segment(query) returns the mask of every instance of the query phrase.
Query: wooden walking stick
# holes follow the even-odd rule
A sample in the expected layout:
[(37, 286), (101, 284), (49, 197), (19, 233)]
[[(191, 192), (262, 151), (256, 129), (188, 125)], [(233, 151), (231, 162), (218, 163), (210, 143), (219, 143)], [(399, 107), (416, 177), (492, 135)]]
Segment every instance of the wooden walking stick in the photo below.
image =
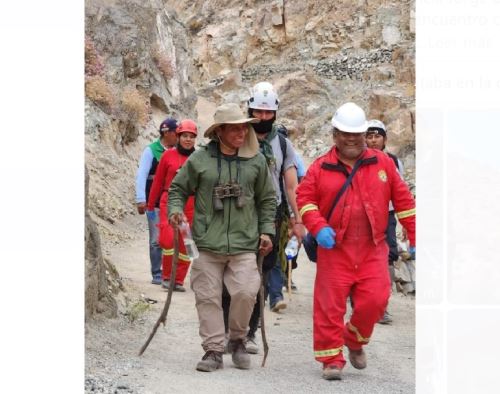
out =
[(179, 231), (176, 225), (174, 228), (174, 251), (172, 265), (172, 269), (171, 273), (169, 286), (168, 293), (163, 310), (147, 340), (142, 347), (139, 353), (139, 357), (143, 354), (146, 349), (154, 336), (161, 322), (165, 327), (166, 323), (166, 320), (171, 301), (173, 291), (175, 284), (175, 280), (179, 254)]
[(268, 349), (269, 349), (266, 336), (265, 329), (265, 321), (264, 317), (265, 307), (265, 299), (264, 282), (263, 269), (263, 265), (264, 255), (258, 254), (257, 264), (259, 272), (261, 279), (261, 284), (259, 294), (260, 292), (260, 307), (261, 329), (261, 333), (263, 345), (264, 352), (264, 356), (262, 362), (261, 367), (265, 367), (265, 363), (268, 353)]

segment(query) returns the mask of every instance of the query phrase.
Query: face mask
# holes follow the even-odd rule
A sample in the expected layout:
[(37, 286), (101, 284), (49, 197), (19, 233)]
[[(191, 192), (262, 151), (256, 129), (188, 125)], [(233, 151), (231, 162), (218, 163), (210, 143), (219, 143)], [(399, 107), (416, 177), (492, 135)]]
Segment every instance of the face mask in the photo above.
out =
[(263, 134), (271, 132), (273, 123), (274, 123), (274, 116), (272, 119), (268, 120), (262, 120), (258, 123), (253, 123), (252, 125), (256, 133)]
[(177, 151), (181, 154), (185, 156), (188, 156), (195, 151), (195, 148), (193, 147), (190, 149), (183, 148), (180, 143), (177, 143), (176, 145)]

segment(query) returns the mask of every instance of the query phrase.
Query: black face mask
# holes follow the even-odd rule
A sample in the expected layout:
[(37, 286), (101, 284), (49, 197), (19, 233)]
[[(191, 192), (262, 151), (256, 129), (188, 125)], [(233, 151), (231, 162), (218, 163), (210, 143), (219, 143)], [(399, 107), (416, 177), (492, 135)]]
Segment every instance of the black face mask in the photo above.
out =
[(274, 123), (275, 117), (271, 118), (273, 119), (267, 120), (262, 120), (258, 123), (253, 123), (252, 125), (256, 133), (262, 134), (266, 134), (270, 132), (271, 132), (273, 123)]
[(195, 149), (194, 147), (190, 149), (186, 149), (181, 146), (180, 143), (177, 143), (176, 145), (177, 151), (181, 154), (185, 156), (188, 156), (195, 151)]

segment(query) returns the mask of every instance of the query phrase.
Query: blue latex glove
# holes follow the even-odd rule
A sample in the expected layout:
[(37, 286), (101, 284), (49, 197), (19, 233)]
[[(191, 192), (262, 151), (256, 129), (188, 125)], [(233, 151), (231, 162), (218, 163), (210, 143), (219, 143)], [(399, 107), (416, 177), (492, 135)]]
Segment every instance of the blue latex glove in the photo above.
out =
[(153, 221), (156, 219), (156, 211), (154, 210), (150, 210), (152, 211), (147, 210), (146, 213), (146, 217), (147, 215), (148, 220)]
[(324, 248), (329, 249), (333, 248), (335, 245), (335, 238), (336, 234), (334, 230), (329, 226), (325, 226), (320, 230), (316, 236), (316, 239), (319, 245)]
[(410, 246), (409, 248), (409, 252), (412, 260), (415, 260), (416, 256), (416, 247), (414, 246)]

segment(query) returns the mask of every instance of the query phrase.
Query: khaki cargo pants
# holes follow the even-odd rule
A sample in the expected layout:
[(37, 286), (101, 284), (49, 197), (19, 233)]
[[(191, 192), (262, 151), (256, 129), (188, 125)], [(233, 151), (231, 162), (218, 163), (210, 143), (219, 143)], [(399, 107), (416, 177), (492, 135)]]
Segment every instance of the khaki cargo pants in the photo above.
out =
[(209, 350), (223, 352), (225, 335), (222, 301), (223, 282), (232, 298), (229, 312), (229, 334), (231, 339), (245, 338), (250, 317), (256, 301), (256, 296), (260, 287), (260, 276), (258, 272), (255, 253), (245, 253), (228, 256), (201, 250), (199, 258), (193, 261), (191, 272), (191, 287), (195, 294), (196, 306), (200, 323), (199, 333), (202, 339), (202, 346), (205, 352)]

